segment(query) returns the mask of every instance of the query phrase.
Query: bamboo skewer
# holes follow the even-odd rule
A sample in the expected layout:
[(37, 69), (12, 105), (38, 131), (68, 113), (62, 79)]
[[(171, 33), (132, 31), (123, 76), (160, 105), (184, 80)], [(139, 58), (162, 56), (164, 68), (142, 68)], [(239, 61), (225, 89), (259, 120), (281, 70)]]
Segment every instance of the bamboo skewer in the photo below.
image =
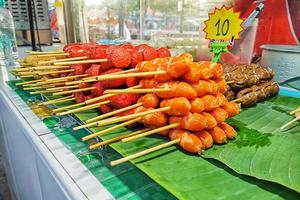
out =
[(57, 101), (59, 100), (52, 102), (48, 102), (42, 103), (39, 105), (46, 105), (55, 104), (62, 103), (75, 100), (77, 98), (73, 97), (72, 98), (64, 99)]
[(109, 60), (106, 59), (95, 59), (91, 60), (88, 60), (74, 61), (58, 62), (54, 62), (54, 65), (65, 65), (80, 64), (95, 63), (105, 62)]
[[(101, 119), (103, 119), (114, 115), (120, 113), (136, 108), (143, 105), (141, 104), (143, 103), (138, 103), (136, 104), (122, 108), (108, 113), (100, 115), (100, 116), (95, 117), (85, 121), (88, 123), (93, 122), (98, 120), (99, 121)], [(87, 123), (86, 125), (88, 125)]]
[(81, 106), (86, 104), (83, 102), (81, 103), (79, 103), (66, 106), (52, 110), (52, 112), (56, 113), (57, 112), (64, 110), (65, 110), (76, 107)]
[(77, 92), (87, 91), (92, 90), (97, 88), (95, 87), (86, 87), (88, 88), (84, 88), (72, 90), (65, 91), (53, 93), (54, 96), (59, 95), (69, 94)]
[[(53, 93), (53, 91), (42, 90), (38, 91), (30, 92), (30, 94), (46, 94)], [(60, 91), (62, 91), (61, 89)]]
[(51, 88), (47, 88), (46, 90), (50, 91), (54, 91), (64, 89), (78, 88), (80, 86), (76, 85), (72, 85), (74, 86), (66, 86)]
[(69, 56), (69, 53), (54, 53), (50, 54), (40, 54), (36, 56), (40, 58), (49, 57), (56, 57), (65, 56)]
[(230, 102), (234, 103), (239, 102), (243, 99), (241, 98), (237, 98), (239, 99), (235, 99), (231, 101)]
[(37, 104), (40, 105), (44, 105), (55, 104), (57, 101), (59, 103), (64, 100), (70, 100), (75, 97), (73, 96), (75, 95), (70, 95), (68, 96), (59, 98), (52, 100), (47, 101)]
[(73, 69), (67, 69), (69, 70), (65, 70), (51, 71), (39, 72), (38, 75), (45, 75), (54, 74), (58, 74), (63, 73), (76, 71)]
[(289, 114), (293, 114), (299, 111), (300, 111), (300, 107), (290, 112)]
[[(138, 72), (136, 73), (122, 74), (118, 73), (120, 74), (114, 73), (116, 74), (108, 74), (92, 77), (88, 79), (87, 78), (82, 80), (70, 82), (66, 83), (66, 85), (82, 83), (83, 82), (91, 82), (107, 80), (119, 79), (122, 78), (137, 77), (161, 74), (165, 74), (167, 72), (163, 71), (155, 71), (153, 72)], [(127, 71), (122, 71), (125, 73), (125, 72), (127, 73)]]
[(151, 114), (157, 112), (161, 112), (166, 111), (170, 109), (170, 107), (162, 107), (164, 108), (160, 108), (147, 111), (142, 112), (129, 115), (121, 117), (115, 118), (110, 118), (105, 120), (99, 121), (98, 120), (97, 126), (102, 126), (107, 125), (124, 121), (139, 117), (149, 114)]
[(231, 84), (235, 82), (236, 81), (226, 81), (227, 84)]
[(35, 51), (26, 50), (25, 52), (31, 55), (40, 55), (49, 54), (53, 54), (66, 53), (63, 51), (47, 51), (43, 52)]
[(180, 124), (176, 123), (173, 123), (175, 124), (171, 124), (163, 127), (158, 128), (145, 132), (141, 134), (130, 137), (125, 138), (120, 141), (124, 142), (129, 142), (143, 137), (151, 135), (158, 133), (162, 131), (168, 130), (176, 127)]
[(42, 70), (57, 69), (66, 69), (71, 67), (69, 66), (55, 66), (49, 65), (51, 66), (41, 66), (35, 67), (19, 68), (13, 69), (13, 71), (18, 72), (22, 72), (34, 70)]
[(23, 90), (33, 90), (42, 89), (46, 89), (47, 91), (47, 88), (51, 88), (54, 86), (37, 86), (33, 87), (24, 87)]
[(122, 89), (112, 89), (106, 90), (105, 89), (104, 94), (116, 94), (123, 93), (121, 94), (130, 93), (145, 93), (162, 92), (167, 92), (171, 90), (170, 88), (146, 88), (144, 89), (130, 89), (126, 90)]
[(177, 143), (180, 142), (180, 138), (168, 142), (151, 148), (137, 153), (131, 155), (114, 161), (111, 161), (110, 164), (111, 166), (115, 166), (128, 161), (142, 156), (153, 152), (167, 147)]
[(61, 116), (73, 113), (75, 113), (84, 111), (96, 108), (102, 105), (104, 105), (110, 103), (110, 101), (105, 101), (101, 102), (98, 103), (94, 104), (93, 104), (78, 108), (74, 109), (59, 113), (56, 113), (57, 116)]
[(123, 135), (118, 136), (101, 142), (94, 144), (88, 147), (89, 149), (90, 150), (94, 150), (92, 149), (98, 148), (105, 145), (118, 141), (124, 138), (136, 135), (142, 133), (146, 131), (151, 130), (151, 128), (145, 128), (141, 130), (140, 130), (130, 133)]
[(82, 74), (80, 75), (76, 75), (63, 77), (50, 79), (45, 80), (44, 84), (48, 84), (50, 82), (63, 82), (69, 80), (67, 79), (72, 79), (85, 77), (89, 75), (87, 74)]
[(97, 76), (94, 76), (81, 79), (83, 80), (96, 79), (96, 77), (110, 75), (127, 74), (126, 73), (138, 72), (137, 71), (139, 70), (135, 68), (127, 70), (125, 70), (112, 73), (108, 74), (101, 75)]
[(285, 124), (281, 127), (280, 128), (281, 130), (284, 129), (289, 126), (295, 122), (300, 119), (300, 116), (299, 116), (294, 119)]
[(30, 81), (26, 81), (18, 83), (16, 83), (16, 86), (27, 85), (25, 84), (35, 83), (43, 81), (44, 80), (34, 80)]
[(69, 58), (59, 59), (55, 59), (48, 61), (42, 61), (38, 62), (39, 65), (48, 64), (52, 64), (56, 62), (60, 62), (71, 61), (84, 60), (88, 58), (89, 57), (84, 56), (82, 57), (77, 57)]
[[(81, 83), (92, 82), (100, 81), (96, 78), (98, 77), (107, 76), (108, 74), (104, 74), (106, 75), (95, 76), (84, 78), (80, 80), (76, 81), (67, 82), (64, 84), (68, 85), (79, 84)], [(118, 75), (125, 74), (127, 73), (136, 71), (136, 69), (129, 69), (131, 70), (121, 71), (117, 72), (109, 74), (109, 75)]]
[[(111, 97), (117, 95), (115, 94), (107, 94), (105, 95), (104, 95), (90, 99), (85, 101), (86, 104), (90, 104), (98, 101), (101, 100)], [(132, 89), (136, 89), (141, 87), (141, 85), (137, 85), (129, 88), (127, 88), (123, 90)]]
[(80, 140), (85, 141), (86, 141), (95, 137), (100, 136), (115, 130), (137, 122), (142, 119), (141, 118), (140, 116), (139, 118), (133, 119), (126, 122), (124, 122), (115, 126), (108, 128), (98, 132), (92, 134), (84, 137)]

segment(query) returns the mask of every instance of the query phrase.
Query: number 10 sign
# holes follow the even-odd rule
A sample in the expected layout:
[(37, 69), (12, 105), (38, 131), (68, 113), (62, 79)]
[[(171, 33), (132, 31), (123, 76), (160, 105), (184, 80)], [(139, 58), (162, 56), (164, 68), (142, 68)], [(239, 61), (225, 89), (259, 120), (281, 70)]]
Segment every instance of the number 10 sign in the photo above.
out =
[(243, 29), (241, 26), (243, 20), (239, 18), (239, 12), (234, 12), (233, 8), (226, 8), (224, 5), (221, 9), (216, 8), (214, 12), (209, 14), (209, 19), (205, 21), (206, 28), (205, 26), (204, 31), (205, 33), (206, 31), (206, 39), (215, 40), (221, 40), (238, 39), (240, 38), (239, 33), (243, 31)]

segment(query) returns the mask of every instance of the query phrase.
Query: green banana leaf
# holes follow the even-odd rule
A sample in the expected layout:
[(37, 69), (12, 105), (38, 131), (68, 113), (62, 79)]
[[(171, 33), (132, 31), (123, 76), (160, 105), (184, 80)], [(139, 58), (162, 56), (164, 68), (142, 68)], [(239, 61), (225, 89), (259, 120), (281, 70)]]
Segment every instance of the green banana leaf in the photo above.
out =
[(225, 145), (219, 146), (215, 145), (211, 150), (205, 151), (203, 157), (208, 158), (213, 158), (222, 162), (237, 172), (243, 174), (266, 180), (275, 182), (300, 192), (300, 123), (296, 122), (286, 130), (280, 130), (280, 127), (288, 121), (294, 118), (287, 113), (300, 105), (300, 99), (279, 96), (258, 104), (254, 107), (246, 109), (237, 116), (230, 120), (231, 124), (237, 127), (238, 131), (238, 136), (236, 140)]
[[(179, 199), (268, 199), (300, 199), (300, 194), (296, 192), (278, 184), (248, 176), (239, 174), (234, 171), (227, 166), (216, 160), (212, 159), (206, 159), (196, 155), (188, 154), (182, 151), (177, 146), (172, 146), (131, 161), (135, 165), (151, 178), (172, 194)], [(161, 137), (157, 136), (144, 138), (128, 143), (123, 143), (119, 142), (109, 145), (123, 156), (129, 155), (168, 141)], [(75, 115), (82, 121), (97, 115), (96, 110), (89, 110)], [(101, 137), (104, 140), (129, 132), (126, 128), (122, 128)], [(212, 152), (219, 148), (226, 148), (234, 143), (243, 143), (243, 137), (241, 133), (238, 139), (226, 145), (217, 147), (208, 151)], [(91, 128), (93, 132), (101, 130), (107, 127)], [(114, 167), (106, 166), (109, 170), (114, 171)], [(269, 102), (277, 107), (276, 102)], [(94, 143), (93, 139), (87, 143)], [(242, 125), (236, 122), (237, 127)], [(256, 145), (254, 140), (251, 145)], [(76, 135), (76, 131), (72, 134)], [(263, 141), (260, 145), (264, 145)], [(116, 157), (112, 156), (112, 160)], [(105, 156), (110, 156), (112, 155), (102, 155)], [(294, 101), (296, 99), (290, 98)], [(275, 162), (279, 162), (277, 159)], [(140, 177), (136, 177), (138, 180)]]

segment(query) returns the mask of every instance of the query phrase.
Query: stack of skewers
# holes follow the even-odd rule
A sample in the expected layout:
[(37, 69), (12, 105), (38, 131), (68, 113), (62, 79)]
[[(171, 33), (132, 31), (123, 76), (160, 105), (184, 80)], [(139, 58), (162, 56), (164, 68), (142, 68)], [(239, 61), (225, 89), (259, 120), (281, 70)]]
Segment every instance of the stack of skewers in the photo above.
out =
[(229, 80), (233, 82), (229, 85), (225, 94), (228, 100), (232, 100), (235, 99), (240, 102), (243, 107), (249, 107), (254, 105), (258, 102), (262, 101), (270, 97), (278, 95), (279, 90), (279, 86), (277, 82), (272, 81), (274, 74), (272, 70), (266, 67), (263, 67), (257, 64), (249, 64), (251, 65), (240, 64), (236, 65), (224, 64), (224, 68), (225, 80)]
[[(138, 131), (92, 145), (88, 148), (93, 149), (120, 140), (127, 142), (146, 136), (154, 134), (159, 134), (170, 137), (171, 141), (167, 143), (133, 155), (120, 161), (110, 163), (114, 165), (155, 150), (177, 143), (185, 150), (191, 153), (200, 153), (204, 149), (210, 148), (214, 143), (219, 144), (226, 143), (227, 139), (235, 139), (236, 133), (232, 127), (224, 122), (227, 118), (238, 114), (240, 110), (239, 104), (228, 102), (223, 94), (226, 90), (227, 84), (223, 78), (223, 69), (220, 64), (207, 62), (193, 62), (191, 54), (183, 54), (170, 58), (169, 52), (163, 48), (162, 53), (147, 57), (148, 53), (143, 53), (143, 62), (134, 63), (132, 59), (125, 59), (129, 54), (123, 55), (125, 47), (114, 48), (110, 54), (106, 54), (106, 58), (94, 57), (90, 60), (72, 61), (71, 66), (74, 71), (60, 77), (21, 83), (27, 90), (40, 90), (31, 93), (51, 93), (55, 95), (68, 95), (55, 100), (51, 100), (42, 104), (55, 104), (67, 101), (76, 100), (76, 104), (53, 110), (58, 115), (64, 115), (84, 111), (98, 107), (102, 115), (88, 120), (86, 124), (74, 128), (74, 130), (95, 126), (102, 126), (122, 122), (120, 124), (82, 138), (83, 141), (106, 134), (118, 128), (126, 126), (132, 127), (138, 124), (146, 127)], [(85, 66), (82, 62), (87, 63), (92, 63), (98, 58), (103, 59), (100, 65)], [(54, 66), (66, 66), (71, 63), (55, 62)], [(141, 50), (137, 50), (137, 52), (148, 52), (145, 46)], [(105, 47), (107, 52), (112, 47)], [(71, 50), (67, 55), (72, 55)], [(158, 55), (163, 58), (155, 58)], [(102, 53), (97, 46), (98, 51)]]

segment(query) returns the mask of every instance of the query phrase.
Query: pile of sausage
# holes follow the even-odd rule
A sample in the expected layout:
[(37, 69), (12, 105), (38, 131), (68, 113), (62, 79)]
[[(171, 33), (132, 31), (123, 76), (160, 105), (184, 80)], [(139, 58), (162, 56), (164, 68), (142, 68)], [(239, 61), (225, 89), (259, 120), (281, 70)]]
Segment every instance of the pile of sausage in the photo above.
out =
[(269, 97), (277, 95), (279, 91), (279, 85), (275, 82), (271, 81), (274, 75), (273, 71), (270, 69), (256, 64), (244, 65), (236, 65), (224, 64), (223, 66), (224, 68), (225, 80), (234, 82), (227, 86), (227, 88), (225, 95), (228, 100), (240, 99), (242, 107), (249, 107), (256, 104), (257, 102), (262, 101)]
[[(170, 51), (166, 48), (155, 49), (145, 44), (142, 44), (137, 46), (133, 46), (129, 44), (117, 45), (84, 44), (71, 44), (64, 47), (64, 51), (68, 53), (70, 57), (75, 57), (86, 56), (91, 59), (108, 59), (108, 61), (97, 64), (75, 64), (71, 66), (75, 71), (71, 73), (60, 74), (62, 77), (75, 75), (88, 74), (90, 77), (119, 72), (135, 67), (140, 62), (155, 59), (155, 58), (170, 57)], [(122, 79), (102, 81), (92, 83), (80, 83), (79, 88), (93, 87), (97, 88), (90, 91), (84, 92), (79, 92), (75, 93), (76, 102), (80, 103), (89, 99), (102, 95), (104, 90), (107, 89), (130, 87), (138, 84), (135, 78), (128, 78), (126, 79)], [(126, 105), (135, 101), (137, 95), (125, 94), (111, 98), (112, 106), (119, 108), (122, 104)], [(102, 106), (100, 110), (112, 110), (107, 106)], [(125, 98), (127, 101), (123, 101)]]
[(142, 104), (142, 106), (125, 112), (117, 116), (122, 116), (152, 110), (158, 108), (169, 107), (169, 109), (163, 112), (158, 112), (143, 116), (138, 122), (149, 128), (157, 128), (176, 123), (176, 127), (168, 131), (164, 131), (159, 134), (167, 136), (172, 140), (180, 138), (180, 146), (185, 150), (191, 153), (200, 153), (203, 149), (210, 148), (214, 143), (219, 144), (226, 143), (227, 139), (232, 139), (236, 137), (236, 132), (231, 126), (224, 122), (228, 117), (232, 117), (236, 115), (240, 112), (240, 108), (239, 104), (229, 102), (223, 94), (226, 89), (226, 83), (223, 78), (223, 69), (220, 64), (205, 62), (194, 63), (191, 55), (186, 53), (172, 58), (160, 58), (141, 62), (136, 67), (140, 72), (163, 71), (167, 73), (158, 75), (142, 77), (138, 82), (143, 88), (166, 88), (170, 89), (169, 91), (149, 93), (137, 98), (137, 102)]

